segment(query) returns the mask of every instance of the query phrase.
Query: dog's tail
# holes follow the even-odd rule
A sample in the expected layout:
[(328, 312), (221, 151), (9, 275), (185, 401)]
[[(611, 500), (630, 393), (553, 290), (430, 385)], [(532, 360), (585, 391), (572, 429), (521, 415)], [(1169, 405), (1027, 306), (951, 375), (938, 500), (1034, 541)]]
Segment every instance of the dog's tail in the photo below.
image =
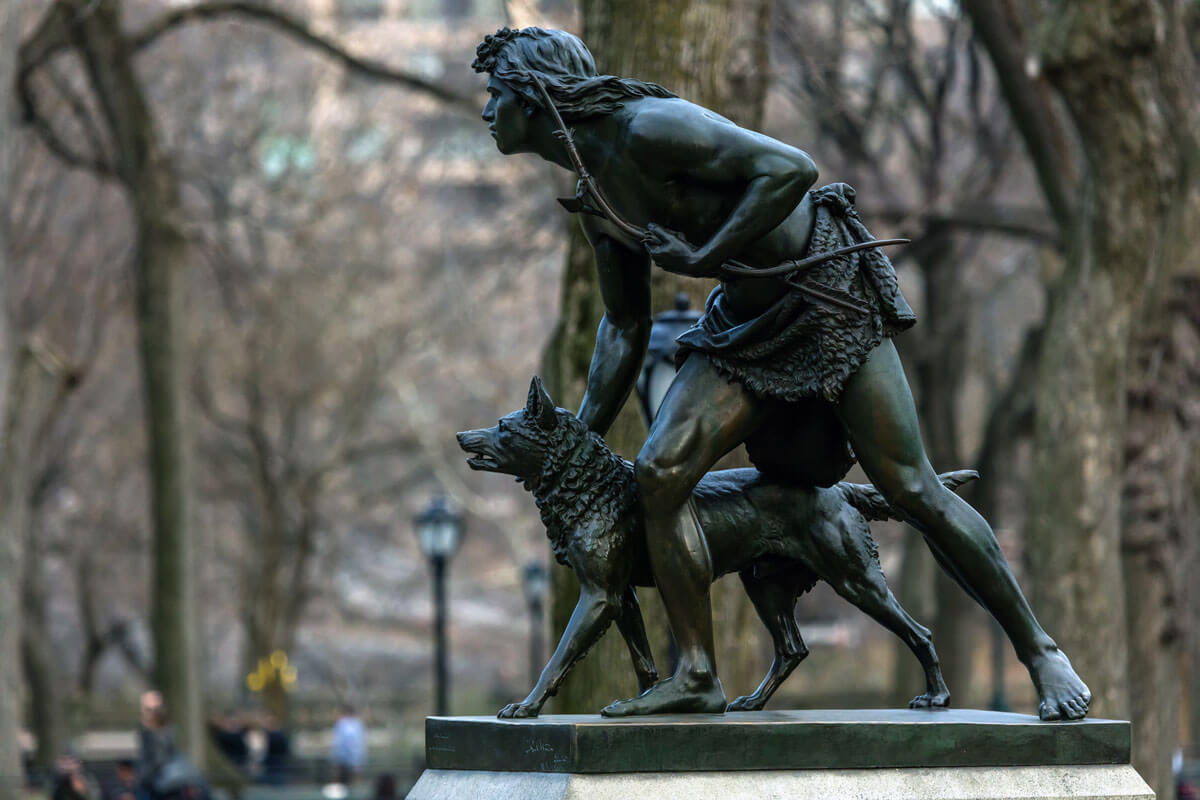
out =
[[(858, 510), (869, 520), (881, 520), (890, 519), (907, 520), (907, 515), (887, 502), (875, 486), (842, 482), (837, 486), (843, 493), (847, 501)], [(940, 474), (938, 477), (942, 484), (953, 491), (959, 487), (979, 477), (978, 472), (974, 470), (958, 470)]]

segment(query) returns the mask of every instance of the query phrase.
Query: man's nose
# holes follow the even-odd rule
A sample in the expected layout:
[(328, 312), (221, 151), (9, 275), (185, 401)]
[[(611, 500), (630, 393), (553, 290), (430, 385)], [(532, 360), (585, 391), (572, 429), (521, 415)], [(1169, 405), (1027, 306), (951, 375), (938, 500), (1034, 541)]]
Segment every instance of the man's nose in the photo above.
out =
[(491, 122), (494, 116), (493, 104), (489, 101), (484, 107), (481, 114), (481, 118), (486, 122)]

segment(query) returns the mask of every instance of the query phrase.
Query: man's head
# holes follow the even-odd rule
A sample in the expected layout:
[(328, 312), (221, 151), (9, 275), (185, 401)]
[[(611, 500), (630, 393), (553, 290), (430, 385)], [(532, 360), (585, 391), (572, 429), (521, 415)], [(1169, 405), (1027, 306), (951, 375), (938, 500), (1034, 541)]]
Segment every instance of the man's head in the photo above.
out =
[(487, 122), (502, 153), (523, 152), (528, 148), (530, 120), (546, 108), (546, 100), (537, 84), (541, 83), (564, 119), (570, 121), (615, 112), (629, 99), (640, 97), (675, 97), (672, 93), (655, 84), (599, 74), (591, 53), (579, 38), (565, 31), (533, 27), (514, 29), (506, 27), (487, 37), (478, 45), (473, 70), (491, 75), (488, 85), (489, 100), (483, 111), (483, 119)]
[(546, 106), (545, 99), (535, 81), (558, 84), (596, 76), (595, 63), (585, 45), (575, 36), (564, 31), (532, 27), (517, 30), (505, 27), (486, 37), (477, 48), (477, 56), (472, 65), (477, 72), (487, 72), (490, 76), (487, 87), (489, 98), (482, 112), (482, 117), (501, 152), (507, 154), (529, 151), (531, 143), (530, 119)]
[(121, 759), (116, 764), (116, 776), (119, 783), (123, 785), (130, 785), (135, 781), (136, 775), (134, 762), (129, 759)]
[(157, 729), (163, 727), (166, 723), (166, 707), (162, 693), (157, 690), (150, 690), (143, 693), (140, 699), (141, 720), (144, 727), (151, 729)]
[(473, 68), (476, 72), (487, 73), (519, 94), (534, 107), (544, 107), (544, 99), (532, 79), (535, 74), (544, 84), (577, 81), (596, 77), (598, 73), (591, 53), (579, 38), (565, 31), (535, 27), (515, 29), (505, 27), (486, 37), (477, 47)]

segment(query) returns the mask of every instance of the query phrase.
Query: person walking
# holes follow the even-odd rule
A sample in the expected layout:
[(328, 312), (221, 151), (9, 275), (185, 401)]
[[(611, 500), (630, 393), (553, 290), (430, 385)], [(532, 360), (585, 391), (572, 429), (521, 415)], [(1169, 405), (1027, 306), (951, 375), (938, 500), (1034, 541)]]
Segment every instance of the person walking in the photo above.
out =
[(364, 724), (351, 705), (346, 704), (341, 707), (339, 716), (333, 727), (331, 741), (331, 759), (335, 772), (335, 782), (346, 785), (351, 785), (365, 763), (367, 753), (366, 730)]

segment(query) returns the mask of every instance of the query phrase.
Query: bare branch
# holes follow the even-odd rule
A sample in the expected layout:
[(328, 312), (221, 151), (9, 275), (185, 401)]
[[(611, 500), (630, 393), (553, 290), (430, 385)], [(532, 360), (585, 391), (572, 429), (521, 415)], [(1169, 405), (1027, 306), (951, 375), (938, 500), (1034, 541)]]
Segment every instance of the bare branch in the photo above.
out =
[(925, 211), (901, 207), (881, 207), (865, 209), (864, 213), (875, 219), (885, 220), (892, 223), (919, 223), (929, 231), (938, 228), (993, 233), (1028, 239), (1045, 244), (1058, 246), (1061, 242), (1058, 229), (1047, 223), (1044, 213), (1038, 211), (981, 206), (959, 208), (952, 212)]
[(1056, 108), (1049, 102), (1045, 88), (1028, 76), (1021, 44), (996, 0), (963, 0), (962, 7), (972, 22), (974, 31), (993, 62), (1001, 91), (1007, 101), (1013, 120), (1027, 147), (1048, 206), (1061, 230), (1071, 230), (1073, 182), (1070, 172), (1071, 162)]
[(331, 57), (352, 72), (372, 79), (393, 83), (431, 95), (459, 110), (475, 113), (478, 109), (475, 101), (460, 94), (450, 88), (431, 81), (419, 75), (351, 54), (342, 44), (313, 30), (301, 19), (282, 10), (243, 0), (211, 0), (166, 13), (129, 37), (131, 49), (139, 50), (152, 44), (162, 35), (184, 24), (199, 20), (211, 20), (223, 17), (244, 17), (274, 28)]
[(50, 64), (45, 71), (55, 89), (64, 99), (77, 123), (89, 142), (93, 154), (91, 159), (97, 163), (105, 164), (108, 171), (112, 173), (111, 159), (107, 158), (105, 140), (90, 110), (83, 99), (57, 71)]
[(53, 3), (27, 39), (21, 43), (18, 52), (18, 85), (32, 71), (47, 61), (60, 51), (70, 46), (69, 24), (66, 7), (59, 3)]
[[(66, 6), (59, 3), (54, 3), (19, 49), (16, 91), (21, 104), (24, 121), (31, 126), (50, 152), (71, 167), (83, 169), (107, 176), (112, 174), (111, 168), (100, 158), (87, 156), (77, 152), (60, 137), (48, 121), (38, 113), (36, 98), (31, 83), (32, 74), (60, 52), (71, 45), (70, 32), (71, 21)], [(74, 106), (71, 94), (64, 94), (69, 104)]]
[(104, 177), (111, 177), (114, 173), (111, 165), (100, 159), (78, 152), (61, 137), (48, 120), (39, 113), (32, 89), (25, 80), (20, 79), (19, 84), (24, 110), (25, 120), (45, 146), (48, 151), (69, 167), (88, 171)]

